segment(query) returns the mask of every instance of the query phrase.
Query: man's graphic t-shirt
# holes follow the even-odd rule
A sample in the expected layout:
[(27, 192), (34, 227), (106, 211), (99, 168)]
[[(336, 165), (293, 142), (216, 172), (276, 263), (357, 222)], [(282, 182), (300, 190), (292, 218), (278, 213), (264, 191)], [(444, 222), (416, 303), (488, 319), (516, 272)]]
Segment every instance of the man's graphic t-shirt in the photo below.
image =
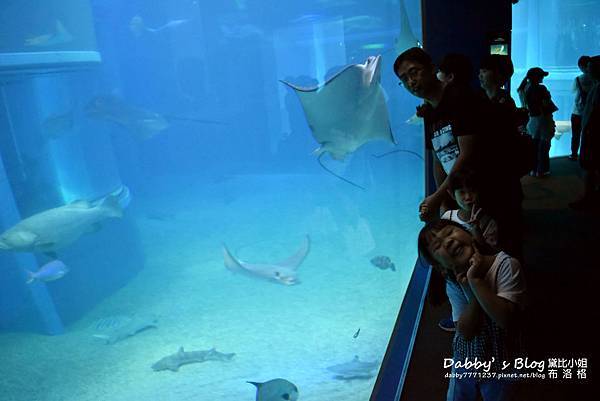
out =
[(433, 131), (431, 140), (433, 149), (445, 172), (449, 174), (459, 154), (459, 149), (458, 142), (452, 131), (452, 124), (448, 123)]
[(445, 88), (442, 99), (436, 108), (429, 108), (425, 114), (426, 148), (433, 150), (437, 158), (440, 162), (445, 172), (449, 174), (460, 153), (458, 138), (463, 135), (478, 135), (485, 130), (485, 125), (481, 119), (483, 109), (488, 101), (481, 95), (475, 93), (467, 87), (450, 85)]

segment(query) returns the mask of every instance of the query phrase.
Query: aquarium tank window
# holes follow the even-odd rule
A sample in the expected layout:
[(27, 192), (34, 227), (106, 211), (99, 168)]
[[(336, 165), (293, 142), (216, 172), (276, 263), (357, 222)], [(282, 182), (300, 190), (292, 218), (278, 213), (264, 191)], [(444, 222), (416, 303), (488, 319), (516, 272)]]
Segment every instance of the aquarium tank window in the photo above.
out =
[(419, 0), (282, 0), (165, 1), (137, 0), (43, 1), (5, 1), (0, 12), (0, 203), (0, 339), (2, 399), (9, 401), (110, 400), (241, 400), (366, 401), (371, 395), (410, 280), (417, 260), (416, 239), (421, 223), (416, 212), (425, 192), (423, 125), (414, 113), (419, 101), (400, 87), (391, 67), (398, 53), (421, 43), (421, 13)]
[(570, 117), (573, 110), (574, 95), (573, 88), (574, 80), (581, 72), (576, 64), (581, 55), (593, 56), (598, 54), (600, 39), (600, 0), (583, 1), (579, 0), (528, 0), (519, 2), (513, 6), (512, 54), (515, 70), (511, 85), (513, 99), (519, 99), (516, 90), (530, 67), (540, 67), (549, 73), (542, 83), (550, 90), (553, 101), (560, 109), (553, 114), (556, 122), (556, 133), (551, 144), (550, 155), (554, 157), (571, 155), (571, 126)]
[(91, 8), (88, 1), (68, 0), (3, 0), (0, 12), (0, 72), (10, 69), (19, 68), (22, 72), (27, 68), (34, 68), (94, 63), (100, 61), (100, 56), (96, 49), (96, 44), (92, 20)]

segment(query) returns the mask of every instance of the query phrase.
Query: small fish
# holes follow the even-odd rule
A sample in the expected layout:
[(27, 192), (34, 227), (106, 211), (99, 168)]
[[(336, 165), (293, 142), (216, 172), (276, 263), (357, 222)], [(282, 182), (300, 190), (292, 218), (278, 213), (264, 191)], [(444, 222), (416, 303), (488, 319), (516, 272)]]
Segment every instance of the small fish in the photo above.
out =
[(62, 261), (58, 260), (54, 260), (44, 265), (36, 272), (26, 271), (28, 278), (26, 283), (29, 284), (37, 280), (46, 282), (55, 280), (59, 279), (69, 272), (68, 268)]
[(355, 337), (355, 339), (359, 336), (360, 332), (361, 329), (359, 328), (355, 333), (353, 336), (354, 339)]
[(182, 25), (189, 23), (191, 21), (188, 19), (183, 19), (171, 20), (164, 24), (158, 27), (153, 28), (146, 26), (142, 17), (136, 14), (130, 21), (129, 26), (131, 32), (137, 37), (141, 36), (144, 32), (155, 33), (165, 30), (176, 28)]
[(391, 269), (392, 271), (396, 271), (394, 263), (391, 260), (388, 256), (384, 256), (380, 255), (373, 258), (370, 261), (372, 264), (382, 270)]

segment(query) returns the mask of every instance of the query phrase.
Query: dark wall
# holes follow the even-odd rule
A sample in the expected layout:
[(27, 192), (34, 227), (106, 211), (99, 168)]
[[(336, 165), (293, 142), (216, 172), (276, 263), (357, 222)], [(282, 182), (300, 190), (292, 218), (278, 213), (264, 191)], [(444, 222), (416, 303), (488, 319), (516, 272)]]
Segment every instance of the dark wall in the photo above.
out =
[(489, 41), (494, 33), (510, 31), (512, 24), (511, 0), (422, 0), (422, 8), (424, 47), (437, 63), (446, 54), (451, 52), (464, 54), (470, 57), (477, 72), (480, 58), (489, 51)]

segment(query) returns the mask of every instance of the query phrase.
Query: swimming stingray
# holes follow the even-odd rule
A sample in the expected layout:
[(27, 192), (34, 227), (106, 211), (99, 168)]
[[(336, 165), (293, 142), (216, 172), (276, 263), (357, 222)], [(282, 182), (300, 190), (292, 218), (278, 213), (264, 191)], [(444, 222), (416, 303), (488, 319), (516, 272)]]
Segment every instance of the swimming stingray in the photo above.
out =
[(411, 28), (405, 4), (404, 5), (405, 0), (399, 0), (400, 14), (400, 34), (396, 37), (394, 45), (395, 57), (406, 50), (413, 47), (422, 47), (421, 43), (415, 36)]
[(224, 263), (226, 268), (236, 273), (242, 273), (252, 277), (256, 277), (276, 282), (285, 285), (293, 285), (298, 283), (296, 272), (298, 268), (308, 254), (310, 247), (310, 239), (308, 235), (304, 239), (302, 246), (296, 253), (284, 260), (279, 262), (273, 263), (254, 264), (241, 261), (235, 258), (230, 252), (225, 245), (223, 245)]
[(383, 90), (380, 84), (380, 69), (381, 55), (369, 57), (364, 64), (356, 64), (348, 66), (321, 85), (304, 88), (285, 81), (280, 81), (296, 91), (299, 97), (314, 138), (321, 146), (314, 152), (319, 156), (318, 160), (322, 167), (339, 178), (356, 186), (359, 186), (333, 173), (322, 164), (321, 157), (328, 152), (335, 160), (341, 160), (364, 144), (372, 140), (379, 139), (395, 143), (391, 130)]
[(130, 105), (117, 95), (100, 95), (93, 98), (86, 107), (85, 111), (87, 116), (91, 118), (110, 121), (121, 125), (134, 135), (138, 140), (145, 140), (151, 138), (169, 127), (169, 120), (178, 120), (189, 121), (206, 124), (223, 124), (222, 122), (210, 120), (172, 116), (167, 116)]

